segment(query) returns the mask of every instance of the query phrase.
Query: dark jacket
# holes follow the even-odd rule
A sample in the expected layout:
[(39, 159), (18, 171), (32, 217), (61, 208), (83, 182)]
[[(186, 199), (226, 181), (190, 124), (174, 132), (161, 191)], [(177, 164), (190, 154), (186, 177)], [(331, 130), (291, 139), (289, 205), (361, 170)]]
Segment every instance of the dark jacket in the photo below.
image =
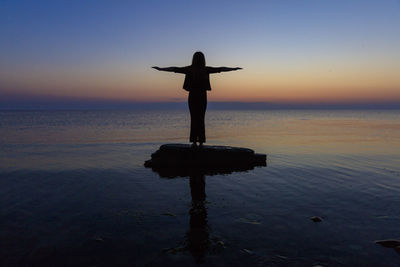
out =
[(206, 66), (205, 68), (198, 68), (191, 66), (185, 66), (187, 67), (177, 68), (178, 69), (174, 72), (185, 74), (185, 78), (183, 86), (183, 89), (190, 92), (201, 90), (211, 91), (211, 88), (209, 76), (210, 73), (216, 73), (221, 72), (220, 68)]

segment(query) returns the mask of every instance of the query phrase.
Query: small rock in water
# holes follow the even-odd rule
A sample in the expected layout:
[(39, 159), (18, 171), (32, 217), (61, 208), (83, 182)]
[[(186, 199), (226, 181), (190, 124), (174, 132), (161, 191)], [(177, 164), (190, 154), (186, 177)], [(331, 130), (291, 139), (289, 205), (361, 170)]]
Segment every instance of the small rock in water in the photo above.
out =
[(322, 218), (317, 216), (314, 216), (310, 218), (313, 222), (322, 222)]
[(390, 248), (395, 248), (400, 246), (400, 240), (390, 239), (386, 240), (379, 240), (374, 242), (377, 244), (379, 244), (385, 247)]
[(251, 220), (246, 218), (240, 218), (236, 220), (238, 222), (250, 224), (256, 225), (260, 225), (262, 223), (260, 222), (255, 220)]
[(243, 249), (241, 250), (250, 255), (254, 254), (254, 252), (250, 250), (246, 249)]
[(162, 251), (163, 253), (167, 253), (176, 254), (179, 252), (181, 252), (185, 250), (185, 248), (183, 247), (176, 247), (174, 248), (163, 248)]
[(218, 241), (217, 244), (223, 247), (225, 246), (224, 242), (222, 241)]
[(95, 241), (101, 243), (99, 242), (104, 242), (104, 239), (100, 237), (95, 237), (94, 239)]
[(285, 260), (289, 259), (285, 256), (281, 256), (283, 255), (276, 254), (275, 256), (278, 258)]
[(176, 217), (176, 215), (172, 213), (168, 212), (164, 212), (166, 213), (161, 214), (167, 216)]

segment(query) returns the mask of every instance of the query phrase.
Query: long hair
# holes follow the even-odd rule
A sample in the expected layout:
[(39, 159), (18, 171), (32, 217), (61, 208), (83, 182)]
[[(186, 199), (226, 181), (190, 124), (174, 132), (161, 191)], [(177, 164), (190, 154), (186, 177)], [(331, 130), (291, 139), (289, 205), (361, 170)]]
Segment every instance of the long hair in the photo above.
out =
[(199, 51), (198, 51), (194, 53), (192, 61), (192, 66), (199, 67), (204, 67), (206, 66), (205, 57), (203, 53)]

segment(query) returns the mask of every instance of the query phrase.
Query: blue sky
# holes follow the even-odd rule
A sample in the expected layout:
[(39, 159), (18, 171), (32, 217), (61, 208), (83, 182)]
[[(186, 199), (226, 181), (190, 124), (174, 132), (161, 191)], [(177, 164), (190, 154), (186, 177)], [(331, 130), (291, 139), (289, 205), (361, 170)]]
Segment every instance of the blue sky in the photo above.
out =
[[(212, 81), (216, 89), (210, 97), (216, 101), (253, 101), (257, 100), (268, 101), (311, 101), (313, 95), (317, 101), (356, 99), (365, 91), (369, 101), (391, 99), (400, 100), (400, 81), (396, 74), (400, 72), (400, 2), (396, 0), (373, 1), (325, 0), (301, 1), (60, 1), (0, 1), (0, 89), (3, 95), (49, 97), (119, 99), (137, 101), (167, 101), (186, 98), (180, 90), (182, 78), (158, 73), (149, 68), (154, 65), (189, 65), (194, 51), (200, 50), (205, 52), (208, 65), (242, 66), (244, 71), (217, 77)], [(243, 86), (249, 91), (243, 95)], [(327, 93), (328, 89), (337, 93)]]

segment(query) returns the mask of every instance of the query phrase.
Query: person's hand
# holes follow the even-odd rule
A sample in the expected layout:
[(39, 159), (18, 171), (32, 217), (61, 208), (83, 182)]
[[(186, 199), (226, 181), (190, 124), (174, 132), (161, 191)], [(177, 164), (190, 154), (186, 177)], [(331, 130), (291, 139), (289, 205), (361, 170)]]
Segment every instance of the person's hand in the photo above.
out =
[(161, 70), (161, 68), (157, 66), (155, 66), (151, 67), (157, 70)]

